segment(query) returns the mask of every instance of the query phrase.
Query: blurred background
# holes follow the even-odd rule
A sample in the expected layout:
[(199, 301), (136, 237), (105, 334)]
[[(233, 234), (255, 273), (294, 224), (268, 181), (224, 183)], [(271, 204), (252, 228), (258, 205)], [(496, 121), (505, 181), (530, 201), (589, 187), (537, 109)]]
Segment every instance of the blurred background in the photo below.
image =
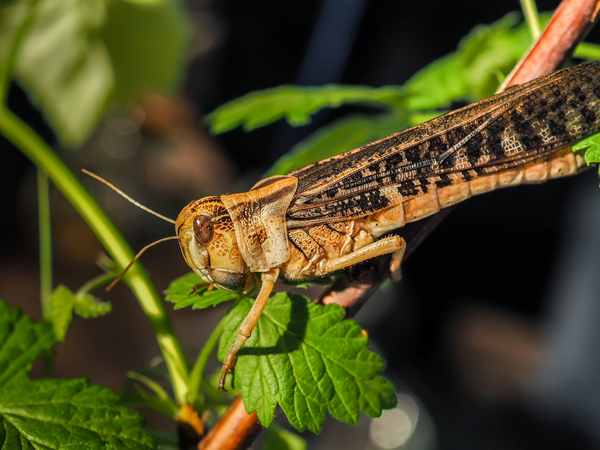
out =
[[(592, 169), (577, 177), (493, 192), (460, 204), (403, 266), (404, 280), (377, 293), (355, 317), (371, 336), (372, 345), (388, 361), (386, 374), (398, 388), (399, 406), (374, 422), (364, 416), (355, 428), (328, 418), (320, 436), (303, 433), (311, 448), (382, 449), (600, 448), (600, 333), (596, 324), (600, 316), (600, 232), (600, 201), (597, 174)], [(284, 121), (247, 133), (239, 128), (213, 138), (202, 123), (202, 117), (221, 104), (255, 90), (287, 84), (314, 85), (336, 83), (378, 86), (402, 84), (429, 63), (455, 50), (461, 38), (477, 25), (491, 23), (519, 8), (519, 2), (350, 0), (236, 2), (221, 0), (183, 0), (181, 12), (189, 23), (189, 41), (177, 89), (173, 93), (143, 92), (124, 110), (115, 107), (81, 146), (62, 143), (23, 86), (12, 83), (8, 106), (44, 137), (78, 174), (81, 167), (100, 174), (145, 205), (173, 218), (186, 203), (203, 196), (244, 191), (254, 184), (281, 155), (321, 125), (356, 110), (350, 107), (318, 113), (309, 126), (295, 130)], [(85, 321), (75, 317), (65, 343), (58, 345), (54, 371), (57, 377), (84, 377), (121, 391), (126, 371), (141, 366), (160, 366), (159, 352), (150, 325), (127, 288), (122, 284), (109, 293), (96, 293), (113, 304), (113, 312), (106, 317)], [(0, 296), (39, 320), (39, 294), (36, 181), (35, 167), (9, 142), (0, 137), (3, 158), (0, 169)], [(102, 249), (99, 242), (58, 191), (52, 190), (55, 281), (75, 289), (101, 272), (94, 263)], [(173, 233), (172, 227), (132, 206), (104, 186), (80, 176), (136, 249)], [(182, 310), (171, 314), (186, 351), (194, 356), (228, 305), (200, 311)], [(152, 248), (142, 259), (160, 290), (189, 271), (175, 242)], [(174, 424), (150, 413), (151, 426), (174, 432)], [(538, 1), (540, 12), (554, 9), (559, 2)], [(600, 42), (598, 30), (588, 37), (589, 42)]]

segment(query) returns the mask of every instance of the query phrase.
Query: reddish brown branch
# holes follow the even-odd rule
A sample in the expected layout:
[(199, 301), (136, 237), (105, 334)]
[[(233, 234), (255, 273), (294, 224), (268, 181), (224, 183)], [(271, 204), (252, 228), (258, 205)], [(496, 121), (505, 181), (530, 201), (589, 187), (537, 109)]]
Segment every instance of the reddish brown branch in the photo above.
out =
[(261, 429), (256, 413), (251, 414), (247, 414), (243, 401), (241, 397), (237, 397), (219, 421), (202, 440), (198, 446), (198, 450), (234, 450), (243, 449), (250, 445), (255, 436)]
[(520, 84), (556, 70), (560, 67), (572, 53), (577, 45), (582, 41), (591, 29), (597, 19), (598, 11), (600, 7), (600, 0), (563, 0), (555, 12), (544, 30), (538, 39), (512, 71), (503, 87)]
[[(540, 37), (521, 61), (509, 79), (505, 86), (522, 83), (558, 69), (562, 63), (593, 26), (600, 6), (600, 0), (563, 0), (550, 22)], [(386, 258), (374, 260), (369, 264), (359, 266), (353, 270), (352, 282), (341, 277), (320, 297), (324, 304), (336, 303), (345, 307), (350, 315), (358, 309), (389, 275)], [(247, 415), (241, 398), (237, 398), (217, 424), (199, 444), (199, 449), (241, 450), (246, 447), (261, 429), (255, 413)], [(403, 236), (407, 243), (406, 259), (449, 212), (451, 208), (447, 208), (436, 215), (419, 222), (417, 228), (404, 227)]]

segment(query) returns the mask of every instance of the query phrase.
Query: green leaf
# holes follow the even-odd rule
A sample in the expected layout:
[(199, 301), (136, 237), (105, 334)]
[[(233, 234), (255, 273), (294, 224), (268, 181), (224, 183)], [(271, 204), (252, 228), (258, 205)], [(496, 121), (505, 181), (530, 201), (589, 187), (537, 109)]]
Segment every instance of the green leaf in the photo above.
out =
[[(406, 83), (407, 107), (412, 110), (426, 110), (444, 107), (457, 100), (465, 99), (469, 101), (476, 101), (494, 94), (503, 80), (531, 44), (531, 35), (525, 23), (517, 25), (521, 16), (517, 13), (511, 13), (491, 25), (479, 25), (462, 40), (457, 51), (432, 63), (417, 74)], [(545, 14), (541, 16), (542, 26), (548, 21), (549, 15)]]
[[(346, 103), (364, 104), (398, 112), (406, 110), (416, 111), (440, 108), (449, 105), (452, 101), (466, 99), (473, 101), (492, 95), (506, 75), (527, 49), (531, 42), (531, 37), (526, 24), (518, 25), (520, 13), (512, 13), (491, 25), (480, 25), (464, 38), (457, 51), (433, 63), (414, 76), (404, 87), (390, 86), (376, 89), (362, 86), (335, 86), (313, 87), (285, 86), (254, 92), (223, 105), (206, 117), (213, 133), (221, 133), (241, 125), (248, 131), (283, 118), (295, 126), (308, 123), (312, 114), (325, 107), (336, 107)], [(541, 15), (542, 23), (546, 22), (550, 15)]]
[(339, 120), (333, 124), (321, 129), (299, 143), (277, 161), (269, 171), (267, 176), (286, 174), (293, 170), (332, 156), (351, 150), (373, 141), (403, 130), (410, 125), (408, 116), (401, 114), (392, 114), (372, 117), (368, 116), (353, 116)]
[(201, 309), (217, 305), (224, 302), (245, 297), (241, 292), (234, 292), (217, 289), (208, 290), (208, 286), (200, 288), (193, 294), (190, 293), (194, 287), (205, 282), (199, 276), (192, 272), (173, 281), (165, 291), (166, 299), (175, 304), (173, 308), (176, 310), (191, 306), (194, 309)]
[[(593, 163), (600, 163), (600, 132), (587, 138), (581, 141), (572, 147), (573, 152), (582, 150), (587, 149), (584, 156), (586, 163), (589, 165)], [(600, 167), (599, 169), (599, 175), (600, 173)]]
[(223, 105), (206, 117), (213, 133), (222, 133), (241, 125), (248, 131), (268, 124), (284, 118), (293, 126), (304, 125), (310, 121), (310, 116), (319, 110), (328, 107), (334, 108), (346, 103), (356, 103), (385, 109), (398, 108), (402, 103), (404, 97), (400, 88), (392, 86), (381, 88), (374, 88), (362, 86), (346, 86), (330, 85), (321, 87), (283, 86), (266, 90), (253, 92)]
[[(395, 407), (396, 398), (391, 383), (377, 375), (384, 367), (381, 357), (367, 349), (367, 340), (358, 324), (350, 320), (343, 320), (344, 309), (337, 305), (322, 306), (311, 303), (305, 297), (278, 292), (270, 299), (253, 333), (240, 352), (235, 369), (234, 381), (240, 389), (248, 412), (256, 411), (262, 424), (267, 428), (271, 423), (278, 403), (292, 425), (299, 430), (307, 429), (319, 433), (327, 409), (336, 419), (356, 425), (360, 410), (373, 417), (379, 416), (383, 408)], [(244, 299), (228, 314), (219, 349), (219, 359), (223, 360), (252, 304), (249, 299)]]
[(296, 434), (284, 429), (276, 424), (274, 422), (270, 427), (265, 430), (266, 438), (263, 446), (263, 450), (307, 450), (307, 445), (306, 441)]
[(105, 302), (101, 301), (92, 295), (86, 292), (82, 293), (78, 293), (75, 298), (74, 311), (77, 315), (85, 319), (103, 316), (111, 312), (112, 306), (110, 302)]
[(147, 449), (154, 448), (152, 440), (142, 429), (145, 421), (144, 417), (137, 412), (127, 408), (115, 405), (119, 400), (118, 394), (110, 389), (98, 386), (90, 387), (88, 381), (83, 379), (70, 380), (39, 380), (21, 384), (0, 390), (0, 444), (2, 448), (69, 449), (96, 449), (100, 448)]
[[(60, 138), (69, 145), (78, 145), (88, 136), (108, 106), (123, 106), (128, 101), (149, 90), (168, 91), (179, 81), (188, 35), (188, 26), (177, 0), (148, 1), (102, 0), (91, 2), (84, 0), (41, 0), (37, 3), (33, 21), (18, 52), (14, 73), (33, 98), (39, 103)], [(31, 1), (6, 1), (0, 11), (0, 67), (4, 64), (14, 37), (29, 11)]]
[(14, 385), (16, 381), (25, 379), (28, 375), (33, 361), (51, 349), (56, 342), (54, 334), (50, 325), (45, 323), (34, 323), (30, 317), (23, 315), (20, 309), (14, 306), (10, 307), (0, 299), (0, 388), (5, 387), (9, 384)]
[(72, 313), (76, 301), (75, 294), (65, 286), (61, 284), (53, 292), (49, 301), (49, 315), (48, 319), (52, 325), (57, 341), (64, 342), (67, 331), (72, 320)]
[(107, 302), (102, 302), (87, 292), (78, 293), (74, 293), (65, 286), (61, 284), (53, 291), (49, 301), (49, 320), (52, 324), (56, 338), (59, 342), (63, 342), (72, 319), (73, 311), (83, 318), (95, 318), (106, 314), (111, 311), (111, 304)]

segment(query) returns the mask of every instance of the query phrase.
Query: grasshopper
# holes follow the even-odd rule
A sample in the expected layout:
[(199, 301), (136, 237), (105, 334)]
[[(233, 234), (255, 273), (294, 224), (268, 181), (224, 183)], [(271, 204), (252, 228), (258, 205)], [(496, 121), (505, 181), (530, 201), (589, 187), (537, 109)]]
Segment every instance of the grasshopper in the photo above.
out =
[(228, 290), (247, 289), (259, 272), (263, 281), (255, 301), (224, 361), (219, 387), (223, 389), (226, 376), (233, 368), (239, 351), (254, 329), (278, 277), (300, 280), (323, 276), (371, 258), (391, 253), (391, 278), (397, 278), (406, 243), (402, 237), (388, 233), (411, 222), (424, 218), (470, 197), (504, 187), (540, 182), (577, 173), (586, 166), (581, 152), (573, 153), (570, 147), (578, 141), (600, 131), (600, 62), (571, 67), (510, 88), (499, 94), (380, 140), (280, 176), (263, 179), (248, 192), (208, 197), (193, 201), (183, 208), (175, 222), (176, 236), (159, 240), (178, 239), (185, 261), (203, 280), (215, 287)]
[(231, 372), (239, 351), (254, 329), (278, 277), (300, 280), (322, 276), (377, 256), (392, 253), (392, 270), (397, 273), (406, 245), (401, 236), (385, 234), (406, 224), (426, 217), (472, 196), (503, 187), (540, 182), (577, 173), (585, 166), (584, 157), (569, 148), (578, 141), (600, 131), (600, 62), (572, 67), (508, 89), (504, 92), (370, 144), (294, 171), (285, 176), (274, 176), (260, 181), (249, 192), (209, 197), (190, 202), (178, 215), (175, 226), (181, 249), (187, 264), (205, 281), (219, 288), (231, 290), (243, 288), (256, 273), (261, 273), (262, 283), (255, 301), (224, 361), (219, 387), (223, 388), (226, 374)]

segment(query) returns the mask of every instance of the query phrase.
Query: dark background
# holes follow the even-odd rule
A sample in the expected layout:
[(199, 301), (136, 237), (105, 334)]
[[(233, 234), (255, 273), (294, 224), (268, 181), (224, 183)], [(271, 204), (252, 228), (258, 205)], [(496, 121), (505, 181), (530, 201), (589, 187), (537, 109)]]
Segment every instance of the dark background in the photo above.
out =
[[(376, 296), (357, 316), (388, 363), (387, 375), (420, 405), (420, 418), (433, 424), (421, 445), (413, 439), (405, 448), (471, 449), (508, 448), (597, 448), (600, 420), (586, 404), (600, 396), (600, 387), (580, 381), (594, 378), (594, 364), (581, 368), (573, 363), (574, 371), (563, 384), (550, 368), (561, 365), (560, 357), (548, 350), (557, 339), (557, 324), (575, 294), (556, 295), (565, 277), (578, 286), (578, 271), (569, 271), (573, 237), (580, 236), (586, 224), (594, 234), (592, 214), (580, 204), (597, 209), (598, 176), (591, 170), (577, 177), (489, 193), (460, 204), (404, 265), (404, 281)], [(59, 150), (77, 172), (82, 166), (94, 169), (145, 204), (172, 217), (189, 201), (204, 195), (247, 189), (288, 149), (311, 130), (353, 109), (320, 113), (306, 130), (294, 130), (283, 121), (248, 133), (238, 129), (212, 139), (195, 120), (221, 104), (249, 92), (285, 84), (316, 85), (334, 83), (379, 86), (402, 83), (432, 61), (455, 50), (461, 38), (479, 23), (488, 24), (519, 8), (519, 2), (342, 0), (326, 1), (291, 0), (284, 2), (187, 1), (186, 6), (197, 28), (180, 97), (165, 104), (147, 101), (141, 105), (146, 118), (131, 135), (115, 134), (110, 118), (78, 153)], [(59, 377), (86, 376), (120, 391), (127, 368), (161, 363), (151, 329), (128, 290), (122, 285), (109, 294), (97, 294), (113, 303), (114, 310), (108, 317), (89, 321), (75, 319), (65, 344), (58, 346), (55, 371)], [(26, 312), (39, 319), (35, 169), (14, 147), (2, 139), (3, 159), (0, 169), (0, 297), (23, 306)], [(75, 289), (99, 272), (93, 262), (101, 248), (92, 234), (57, 192), (53, 192), (53, 230), (55, 241), (55, 281)], [(96, 183), (85, 180), (136, 248), (172, 232), (168, 226), (128, 205)], [(185, 347), (193, 357), (226, 307), (201, 311), (177, 311), (172, 316)], [(366, 417), (355, 429), (329, 418), (322, 436), (310, 439), (312, 448), (370, 448)], [(189, 271), (174, 244), (165, 244), (143, 256), (160, 290), (165, 288), (170, 280)], [(29, 122), (49, 142), (58, 145), (45, 121), (16, 84), (9, 96), (11, 109)], [(178, 186), (152, 174), (161, 166), (168, 174), (178, 167), (168, 158), (187, 155), (199, 175)], [(193, 154), (196, 144), (217, 155), (224, 170), (216, 186), (201, 183), (208, 164)], [(107, 133), (121, 146), (136, 145), (130, 156), (99, 159), (98, 152)], [(193, 137), (181, 137), (172, 127), (183, 116)], [(572, 321), (572, 328), (582, 330), (595, 311), (590, 305), (590, 313)], [(581, 360), (593, 361), (595, 349), (581, 346)], [(537, 2), (540, 11), (556, 8), (557, 2)], [(560, 403), (551, 403), (558, 388), (563, 392)], [(152, 424), (167, 426), (154, 416)], [(580, 262), (583, 267), (594, 264), (593, 260)], [(600, 42), (597, 32), (588, 41)]]

